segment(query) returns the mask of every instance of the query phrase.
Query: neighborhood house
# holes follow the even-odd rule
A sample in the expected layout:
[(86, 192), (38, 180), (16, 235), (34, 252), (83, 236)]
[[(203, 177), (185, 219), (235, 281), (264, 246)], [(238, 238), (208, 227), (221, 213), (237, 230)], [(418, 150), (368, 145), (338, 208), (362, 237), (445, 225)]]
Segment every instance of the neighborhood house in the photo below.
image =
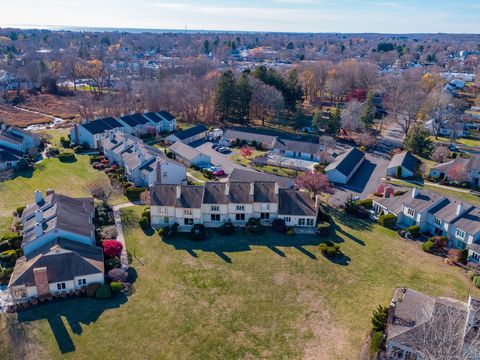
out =
[(365, 160), (365, 154), (357, 148), (351, 148), (351, 149), (340, 155), (330, 164), (325, 168), (326, 174), (330, 182), (342, 184), (347, 184), (352, 177)]
[(40, 144), (39, 138), (30, 132), (15, 126), (8, 127), (5, 123), (0, 124), (0, 171), (15, 168), (20, 160), (28, 153), (35, 150)]
[(418, 164), (418, 159), (409, 152), (405, 151), (394, 155), (389, 163), (387, 167), (387, 173), (386, 171), (387, 176), (397, 176), (397, 174), (401, 174), (399, 177), (409, 178), (407, 177), (414, 177)]
[(189, 144), (198, 141), (206, 139), (208, 132), (208, 128), (203, 125), (198, 125), (191, 128), (181, 131), (177, 132), (166, 137), (166, 141), (170, 143), (181, 142), (185, 144)]
[(451, 161), (444, 163), (439, 164), (431, 168), (430, 171), (429, 176), (433, 178), (442, 179), (446, 178), (448, 179), (450, 171), (454, 171), (457, 173), (464, 173), (465, 177), (465, 181), (470, 183), (473, 185), (478, 186), (480, 181), (480, 155), (476, 154), (472, 154), (470, 158), (468, 159), (462, 157), (458, 157)]

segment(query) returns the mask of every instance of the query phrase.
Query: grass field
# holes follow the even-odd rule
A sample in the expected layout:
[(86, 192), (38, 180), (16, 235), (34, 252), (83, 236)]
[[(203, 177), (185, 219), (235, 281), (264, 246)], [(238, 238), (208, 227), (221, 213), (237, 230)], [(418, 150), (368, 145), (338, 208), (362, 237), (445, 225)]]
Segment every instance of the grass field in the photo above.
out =
[(357, 357), (369, 331), (371, 311), (379, 304), (387, 304), (394, 288), (400, 286), (411, 287), (429, 294), (455, 297), (465, 301), (470, 284), (461, 269), (444, 264), (440, 258), (424, 253), (418, 244), (397, 237), (394, 232), (370, 223), (336, 214), (337, 229), (331, 239), (339, 243), (345, 256), (335, 262), (322, 257), (318, 250), (319, 237), (297, 235), (289, 236), (268, 232), (260, 237), (240, 233), (231, 238), (211, 235), (204, 242), (193, 242), (180, 238), (164, 241), (157, 235), (147, 236), (136, 226), (142, 207), (123, 209), (126, 232), (127, 249), (136, 256), (132, 262), (138, 276), (134, 285), (135, 291), (130, 297), (104, 301), (89, 299), (70, 300), (40, 306), (35, 309), (0, 319), (0, 328), (10, 322), (9, 331), (0, 333), (10, 352), (11, 358), (21, 358), (25, 348), (35, 350), (34, 359), (116, 359), (120, 358), (165, 359), (253, 359), (264, 358), (287, 359), (301, 358), (314, 359), (353, 359)]
[[(464, 137), (462, 138), (455, 138), (455, 140), (453, 140), (453, 143), (468, 146), (480, 146), (480, 138), (472, 137)], [(432, 141), (438, 141), (442, 142), (449, 143), (451, 142), (449, 138), (445, 137), (440, 137), (440, 136), (436, 139), (433, 137), (431, 137)]]

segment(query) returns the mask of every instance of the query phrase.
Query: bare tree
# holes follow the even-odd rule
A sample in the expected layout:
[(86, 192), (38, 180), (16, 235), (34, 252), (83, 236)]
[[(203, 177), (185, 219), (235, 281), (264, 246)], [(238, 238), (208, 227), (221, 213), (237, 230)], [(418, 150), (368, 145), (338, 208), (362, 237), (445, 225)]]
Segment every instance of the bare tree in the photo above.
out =
[(342, 112), (341, 114), (342, 128), (346, 129), (350, 131), (357, 131), (360, 126), (359, 119), (362, 113), (364, 108), (363, 104), (356, 100), (352, 100), (346, 104), (346, 108)]
[(427, 98), (425, 105), (426, 113), (431, 123), (432, 130), (436, 138), (437, 138), (441, 129), (448, 124), (451, 124), (461, 119), (460, 118), (459, 110), (463, 107), (461, 101), (454, 99), (450, 94), (438, 89), (432, 91)]
[(96, 180), (86, 184), (86, 188), (89, 193), (96, 199), (100, 200), (104, 205), (108, 205), (108, 202), (111, 198), (116, 192), (108, 180)]

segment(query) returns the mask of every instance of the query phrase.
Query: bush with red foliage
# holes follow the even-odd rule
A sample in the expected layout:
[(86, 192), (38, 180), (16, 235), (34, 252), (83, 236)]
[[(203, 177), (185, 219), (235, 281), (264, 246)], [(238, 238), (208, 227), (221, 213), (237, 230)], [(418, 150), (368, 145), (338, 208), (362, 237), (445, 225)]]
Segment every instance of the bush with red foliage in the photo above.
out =
[(123, 249), (123, 246), (119, 241), (115, 240), (105, 240), (103, 243), (103, 247), (105, 256), (109, 257), (113, 257), (120, 256), (121, 253)]

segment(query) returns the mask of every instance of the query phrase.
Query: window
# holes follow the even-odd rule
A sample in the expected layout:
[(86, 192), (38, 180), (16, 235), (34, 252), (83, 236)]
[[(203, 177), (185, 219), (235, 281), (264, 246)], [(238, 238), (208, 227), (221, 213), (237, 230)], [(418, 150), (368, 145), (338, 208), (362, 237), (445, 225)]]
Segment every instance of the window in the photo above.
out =
[(299, 218), (298, 221), (298, 226), (305, 226), (305, 219), (303, 218)]
[(309, 226), (313, 226), (314, 224), (314, 220), (310, 218), (311, 219), (306, 219), (306, 225)]
[(211, 211), (214, 212), (218, 212), (219, 210), (219, 206), (217, 205), (212, 205), (211, 207)]
[(260, 218), (263, 220), (269, 220), (270, 218), (270, 213), (266, 212), (262, 212), (260, 215)]
[(168, 173), (167, 172), (163, 172), (163, 177), (167, 177), (168, 175)]
[(466, 243), (462, 242), (464, 241), (458, 240), (457, 239), (456, 246), (456, 247), (463, 250), (464, 249), (466, 249)]
[(261, 209), (262, 211), (266, 211), (270, 210), (270, 204), (261, 204)]
[(285, 222), (286, 223), (290, 223), (291, 221), (291, 217), (285, 217), (283, 218)]
[(211, 221), (220, 221), (220, 214), (211, 214)]
[(192, 209), (184, 209), (184, 215), (187, 216), (192, 216)]
[(439, 226), (442, 224), (442, 220), (440, 219), (435, 217), (435, 224)]
[(193, 225), (193, 223), (194, 223), (192, 218), (185, 218), (184, 221), (184, 225)]
[(245, 219), (245, 214), (243, 213), (237, 213), (236, 216), (236, 220), (239, 221), (244, 221)]
[(408, 215), (413, 217), (415, 215), (415, 211), (412, 209), (408, 208), (407, 213)]
[(457, 229), (456, 232), (456, 236), (459, 238), (464, 239), (465, 237), (465, 232), (459, 229)]
[(170, 217), (166, 216), (164, 217), (163, 218), (163, 223), (168, 224), (169, 222), (169, 218)]
[(480, 260), (480, 256), (476, 253), (473, 253), (472, 255), (472, 259), (478, 262)]
[(236, 208), (237, 211), (245, 211), (245, 206), (243, 205), (237, 205)]
[(86, 279), (78, 279), (77, 282), (78, 280), (78, 284), (79, 286), (86, 285)]
[(159, 212), (162, 214), (166, 214), (167, 212), (167, 208), (163, 207), (161, 207)]
[(61, 283), (57, 283), (57, 289), (60, 290), (65, 289), (66, 287), (65, 283), (63, 282)]

